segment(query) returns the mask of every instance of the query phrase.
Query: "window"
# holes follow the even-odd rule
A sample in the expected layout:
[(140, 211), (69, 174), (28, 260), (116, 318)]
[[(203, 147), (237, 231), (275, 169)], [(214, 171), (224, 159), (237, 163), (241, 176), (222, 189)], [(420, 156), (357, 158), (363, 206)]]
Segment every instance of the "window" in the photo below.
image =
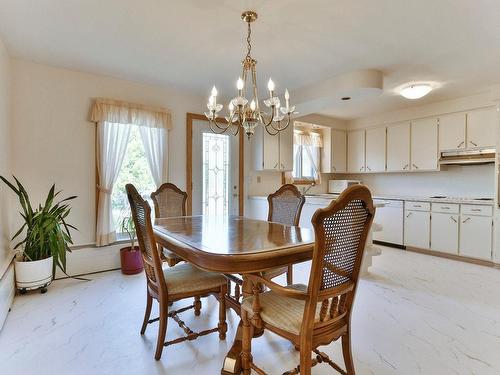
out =
[(156, 188), (148, 163), (144, 147), (141, 138), (138, 125), (131, 125), (130, 134), (123, 162), (119, 172), (118, 177), (114, 186), (111, 198), (112, 212), (112, 216), (118, 239), (123, 237), (122, 223), (123, 218), (130, 215), (130, 207), (125, 189), (125, 185), (129, 183), (133, 184), (144, 199), (148, 200), (151, 207), (153, 207), (150, 199), (150, 195)]
[(305, 180), (306, 181), (315, 181), (318, 179), (320, 168), (320, 158), (321, 136), (316, 133), (311, 133), (307, 134), (300, 131), (294, 131), (294, 156), (293, 179), (297, 181)]

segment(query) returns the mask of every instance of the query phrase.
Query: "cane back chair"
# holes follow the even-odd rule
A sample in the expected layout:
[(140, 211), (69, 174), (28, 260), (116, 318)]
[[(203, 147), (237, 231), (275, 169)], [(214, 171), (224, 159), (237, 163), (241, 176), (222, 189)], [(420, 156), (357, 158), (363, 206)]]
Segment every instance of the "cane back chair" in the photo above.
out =
[[(275, 193), (269, 195), (267, 199), (269, 208), (268, 213), (268, 221), (274, 222), (290, 226), (298, 226), (299, 224), (302, 208), (305, 202), (305, 197), (301, 194), (296, 186), (291, 184), (285, 184), (278, 189)], [(263, 276), (268, 279), (271, 279), (285, 273), (287, 274), (287, 284), (290, 285), (293, 283), (293, 265), (288, 265), (288, 266), (270, 270), (263, 273)]]
[[(251, 369), (255, 369), (259, 374), (266, 374), (253, 363), (251, 352), (251, 342), (254, 329), (267, 329), (291, 341), (300, 351), (300, 365), (294, 369), (285, 373), (289, 375), (295, 374), (310, 375), (312, 366), (325, 361), (341, 374), (355, 374), (350, 341), (352, 308), (366, 240), (375, 212), (370, 192), (365, 186), (357, 185), (347, 189), (326, 208), (317, 210), (312, 219), (315, 232), (315, 245), (308, 286), (297, 284), (285, 288), (259, 275), (246, 275), (248, 281), (253, 283), (253, 295), (244, 299), (242, 306), (243, 338), (242, 358), (243, 374), (250, 374)], [(318, 350), (319, 346), (328, 344), (340, 338), (342, 339), (342, 348), (346, 371), (336, 364), (324, 353)], [(271, 290), (260, 293), (262, 283)], [(311, 355), (311, 351), (316, 354), (315, 359)]]
[[(140, 334), (144, 334), (148, 324), (159, 321), (159, 327), (155, 357), (156, 361), (160, 359), (164, 346), (178, 343), (188, 340), (193, 340), (200, 336), (219, 331), (219, 338), (224, 341), (227, 329), (226, 319), (225, 296), (227, 289), (227, 283), (224, 277), (216, 273), (203, 271), (187, 263), (180, 264), (174, 267), (164, 267), (154, 236), (151, 220), (151, 209), (148, 203), (142, 198), (133, 185), (127, 184), (126, 189), (138, 238), (139, 245), (143, 260), (147, 283), (147, 301), (145, 314)], [(206, 296), (210, 294), (215, 295), (219, 302), (219, 327), (199, 332), (193, 332), (179, 317), (179, 313), (197, 307), (193, 304), (175, 311), (168, 311), (170, 304), (175, 301), (187, 298)], [(168, 317), (172, 318), (184, 331), (186, 335), (170, 341), (165, 342)], [(155, 319), (150, 319), (153, 298), (158, 301), (160, 316)]]
[[(180, 216), (186, 216), (186, 207), (187, 193), (181, 190), (175, 185), (171, 183), (163, 183), (156, 191), (151, 194), (151, 198), (153, 202), (155, 211), (155, 217), (160, 218)], [(170, 250), (163, 248), (162, 254), (168, 265), (172, 266), (184, 260), (183, 259)]]

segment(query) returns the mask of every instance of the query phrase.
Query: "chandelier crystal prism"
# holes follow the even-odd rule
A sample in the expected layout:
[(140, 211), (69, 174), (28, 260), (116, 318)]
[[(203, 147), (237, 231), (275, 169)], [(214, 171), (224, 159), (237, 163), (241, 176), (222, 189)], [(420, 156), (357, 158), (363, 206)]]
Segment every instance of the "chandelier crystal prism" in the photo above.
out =
[[(230, 100), (228, 106), (228, 115), (224, 117), (225, 121), (220, 119), (218, 114), (223, 108), (222, 104), (217, 103), (217, 88), (213, 86), (207, 105), (208, 110), (205, 115), (209, 121), (210, 127), (213, 132), (219, 134), (229, 131), (235, 135), (239, 134), (240, 128), (244, 129), (245, 133), (249, 139), (253, 136), (256, 127), (260, 125), (271, 135), (275, 135), (286, 129), (289, 125), (291, 120), (292, 114), (295, 114), (295, 106), (290, 106), (290, 96), (287, 89), (284, 94), (285, 105), (281, 107), (281, 102), (279, 97), (275, 95), (275, 85), (270, 77), (267, 87), (269, 92), (269, 97), (262, 102), (268, 109), (268, 113), (260, 109), (257, 85), (256, 70), (257, 61), (251, 57), (251, 23), (257, 19), (257, 14), (253, 11), (245, 11), (240, 18), (248, 24), (247, 39), (247, 53), (245, 57), (242, 61), (242, 75), (238, 79), (236, 84), (237, 92), (237, 96)], [(250, 80), (251, 90), (251, 100), (247, 99), (246, 94), (247, 80)]]

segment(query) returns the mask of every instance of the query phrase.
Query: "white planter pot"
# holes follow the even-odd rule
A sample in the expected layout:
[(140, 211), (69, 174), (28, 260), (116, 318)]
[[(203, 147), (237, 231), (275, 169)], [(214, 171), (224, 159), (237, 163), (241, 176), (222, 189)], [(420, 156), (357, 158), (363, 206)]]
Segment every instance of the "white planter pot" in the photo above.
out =
[(15, 269), (16, 285), (18, 289), (25, 290), (38, 289), (36, 288), (45, 287), (51, 283), (52, 279), (53, 256), (45, 259), (37, 261), (15, 261)]

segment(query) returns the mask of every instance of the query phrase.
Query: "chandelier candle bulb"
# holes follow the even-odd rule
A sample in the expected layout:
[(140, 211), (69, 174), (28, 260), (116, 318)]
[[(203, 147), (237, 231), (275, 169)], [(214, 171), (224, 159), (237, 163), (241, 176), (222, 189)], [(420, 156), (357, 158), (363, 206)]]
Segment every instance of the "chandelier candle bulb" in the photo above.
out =
[(290, 96), (288, 91), (286, 88), (285, 92), (284, 97), (285, 95), (286, 108), (288, 111), (289, 107), (289, 100)]
[(268, 87), (270, 98), (271, 98), (275, 95), (273, 94), (275, 87), (275, 85), (271, 78), (270, 78), (268, 82)]
[(253, 112), (256, 108), (256, 105), (255, 100), (252, 100), (250, 104), (250, 108)]

